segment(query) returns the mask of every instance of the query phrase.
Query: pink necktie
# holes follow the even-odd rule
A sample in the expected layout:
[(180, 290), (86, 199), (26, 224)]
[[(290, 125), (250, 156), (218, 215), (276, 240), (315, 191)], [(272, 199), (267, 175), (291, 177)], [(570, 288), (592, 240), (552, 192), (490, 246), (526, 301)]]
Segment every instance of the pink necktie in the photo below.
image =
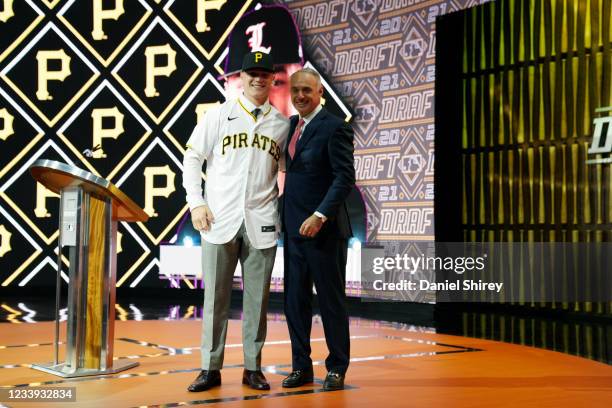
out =
[(301, 131), (304, 124), (305, 123), (303, 119), (300, 119), (297, 124), (296, 128), (292, 136), (288, 149), (289, 154), (292, 160), (294, 158), (296, 147), (297, 142), (301, 134)]

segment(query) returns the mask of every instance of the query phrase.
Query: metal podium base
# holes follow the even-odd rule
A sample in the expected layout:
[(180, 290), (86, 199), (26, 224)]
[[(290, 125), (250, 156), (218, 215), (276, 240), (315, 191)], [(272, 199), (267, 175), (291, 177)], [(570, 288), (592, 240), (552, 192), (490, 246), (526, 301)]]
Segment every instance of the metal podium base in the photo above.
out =
[(56, 365), (52, 363), (42, 364), (32, 364), (31, 368), (66, 378), (112, 374), (113, 374), (138, 366), (140, 362), (135, 362), (124, 359), (114, 361), (113, 367), (105, 370), (90, 369), (80, 368), (76, 370), (70, 367), (65, 363), (61, 363)]

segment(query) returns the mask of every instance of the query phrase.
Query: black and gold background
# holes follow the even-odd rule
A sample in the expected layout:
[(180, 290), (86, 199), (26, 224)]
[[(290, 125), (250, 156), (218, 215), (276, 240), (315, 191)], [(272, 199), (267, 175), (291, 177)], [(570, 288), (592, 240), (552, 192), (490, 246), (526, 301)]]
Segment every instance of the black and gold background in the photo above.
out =
[[(34, 160), (44, 158), (70, 163), (111, 180), (153, 216), (147, 224), (119, 224), (120, 241), (117, 283), (119, 287), (168, 287), (168, 281), (159, 279), (159, 243), (171, 241), (187, 210), (180, 180), (183, 146), (196, 122), (196, 110), (224, 100), (224, 88), (220, 79), (230, 30), (243, 14), (266, 2), (231, 0), (0, 0), (0, 286), (5, 287), (51, 287), (55, 283), (58, 198), (34, 183), (27, 170)], [(437, 16), (481, 4), (485, 0), (332, 0), (275, 1), (288, 7), (301, 31), (305, 61), (315, 66), (327, 80), (329, 101), (346, 107), (340, 110), (355, 128), (357, 182), (367, 211), (365, 240), (395, 249), (399, 240), (408, 243), (403, 250), (412, 250), (410, 242), (431, 241), (434, 237), (433, 203), (435, 42)], [(82, 152), (99, 144), (103, 147), (88, 158)]]
[[(446, 101), (437, 106), (436, 163), (436, 238), (442, 241), (491, 242), (599, 243), (612, 241), (612, 184), (610, 163), (587, 163), (608, 156), (588, 153), (593, 144), (594, 119), (612, 116), (612, 10), (610, 0), (559, 1), (553, 0), (500, 0), (473, 9), (440, 18), (437, 92), (438, 98)], [(545, 308), (600, 315), (610, 314), (612, 304), (608, 302), (560, 302), (544, 303), (526, 300), (518, 305), (533, 308)], [(564, 277), (561, 262), (558, 271), (545, 285), (561, 287), (568, 293), (572, 293), (571, 282), (587, 278), (586, 264), (574, 270), (577, 276)], [(524, 289), (534, 285), (534, 276), (524, 272), (518, 264), (511, 272)], [(454, 202), (442, 212), (443, 202)], [(537, 259), (536, 262), (554, 262), (554, 259)], [(495, 273), (508, 273), (498, 268)]]

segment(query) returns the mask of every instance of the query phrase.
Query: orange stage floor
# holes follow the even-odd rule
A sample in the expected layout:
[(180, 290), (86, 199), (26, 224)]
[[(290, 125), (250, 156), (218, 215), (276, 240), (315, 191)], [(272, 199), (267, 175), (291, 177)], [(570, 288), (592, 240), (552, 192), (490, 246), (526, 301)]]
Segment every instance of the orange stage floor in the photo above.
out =
[(438, 334), (414, 328), (361, 319), (351, 321), (351, 365), (346, 377), (347, 390), (322, 393), (321, 384), (325, 375), (324, 360), (327, 354), (322, 327), (316, 319), (313, 326), (312, 345), (316, 384), (295, 389), (283, 389), (279, 383), (290, 370), (290, 344), (285, 322), (269, 320), (267, 344), (264, 349), (263, 369), (271, 385), (271, 391), (257, 392), (241, 384), (242, 354), (240, 321), (232, 320), (229, 327), (221, 387), (202, 393), (188, 393), (185, 388), (198, 375), (200, 362), (199, 345), (201, 320), (179, 320), (117, 321), (116, 326), (115, 357), (132, 359), (141, 362), (139, 366), (116, 375), (65, 379), (28, 368), (29, 364), (50, 362), (53, 357), (53, 323), (0, 323), (0, 387), (76, 387), (76, 403), (20, 403), (0, 401), (0, 406), (31, 407), (100, 407), (193, 406), (214, 404), (225, 407), (367, 407), (372, 408), (413, 407), (609, 407), (612, 403), (612, 367), (595, 361), (546, 350), (484, 340)]

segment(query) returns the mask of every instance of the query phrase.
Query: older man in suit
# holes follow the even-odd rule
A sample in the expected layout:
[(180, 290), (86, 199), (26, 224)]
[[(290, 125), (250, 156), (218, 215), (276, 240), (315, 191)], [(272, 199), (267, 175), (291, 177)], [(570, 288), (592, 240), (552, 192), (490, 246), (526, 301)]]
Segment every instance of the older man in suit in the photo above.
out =
[(290, 81), (290, 90), (293, 104), (299, 115), (291, 117), (288, 145), (286, 153), (286, 177), (283, 209), (285, 276), (285, 309), (292, 346), (292, 372), (282, 383), (283, 387), (297, 387), (313, 381), (310, 339), (312, 316), (312, 284), (316, 288), (329, 354), (326, 360), (327, 375), (324, 384), (324, 390), (335, 390), (344, 388), (344, 378), (349, 362), (349, 337), (348, 316), (345, 303), (345, 280), (348, 239), (352, 233), (345, 202), (355, 182), (353, 132), (349, 125), (326, 111), (321, 104), (323, 89), (319, 74), (314, 70), (306, 68), (293, 74)]

